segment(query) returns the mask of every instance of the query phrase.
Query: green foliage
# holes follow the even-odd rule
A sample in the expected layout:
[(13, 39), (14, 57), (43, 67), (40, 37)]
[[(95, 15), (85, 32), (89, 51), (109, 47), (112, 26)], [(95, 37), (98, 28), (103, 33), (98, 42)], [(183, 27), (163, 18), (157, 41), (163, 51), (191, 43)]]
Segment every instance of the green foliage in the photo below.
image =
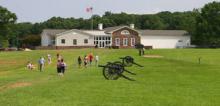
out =
[(40, 45), (41, 41), (41, 37), (38, 35), (27, 35), (29, 36), (25, 36), (21, 41), (23, 46), (24, 45), (27, 47), (37, 46)]
[(9, 41), (5, 39), (1, 40), (2, 49), (3, 48), (8, 48), (9, 46)]
[(187, 29), (192, 30), (191, 26), (194, 26), (196, 17), (195, 12), (180, 12), (176, 13), (166, 12), (161, 12), (157, 14), (151, 15), (141, 15), (121, 13), (116, 13), (106, 12), (103, 16), (95, 15), (91, 16), (93, 17), (89, 19), (85, 19), (79, 18), (80, 19), (70, 18), (52, 17), (52, 18), (42, 23), (37, 23), (38, 26), (34, 26), (36, 27), (31, 30), (35, 30), (37, 27), (41, 27), (35, 32), (40, 32), (43, 28), (60, 29), (91, 29), (91, 22), (93, 18), (93, 28), (96, 29), (99, 23), (103, 23), (104, 27), (110, 27), (124, 25), (135, 24), (135, 27), (139, 29), (165, 29), (176, 30), (180, 29), (184, 30)]
[(213, 2), (204, 6), (201, 10), (201, 14), (197, 17), (196, 21), (197, 21), (196, 25), (196, 29), (195, 33), (193, 37), (193, 42), (199, 45), (207, 46), (211, 46), (220, 47), (220, 2)]
[(0, 38), (1, 46), (4, 48), (9, 47), (9, 43), (8, 39), (10, 39), (11, 35), (10, 36), (11, 31), (11, 27), (10, 26), (15, 23), (15, 22), (17, 18), (15, 14), (13, 13), (12, 13), (5, 8), (1, 6), (0, 7)]
[(1, 36), (7, 39), (8, 38), (8, 34), (10, 31), (9, 25), (14, 23), (15, 22), (17, 18), (15, 14), (13, 13), (12, 13), (5, 8), (1, 6), (0, 7), (0, 36)]

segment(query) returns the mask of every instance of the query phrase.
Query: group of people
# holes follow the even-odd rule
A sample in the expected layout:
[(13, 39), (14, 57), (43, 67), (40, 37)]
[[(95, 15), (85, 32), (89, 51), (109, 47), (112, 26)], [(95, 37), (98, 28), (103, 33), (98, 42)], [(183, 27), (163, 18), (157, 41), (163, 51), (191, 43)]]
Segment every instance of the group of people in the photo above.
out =
[(82, 66), (82, 60), (84, 64), (85, 69), (86, 67), (87, 69), (88, 63), (89, 65), (90, 66), (91, 66), (94, 59), (95, 61), (95, 65), (97, 66), (98, 65), (99, 57), (97, 54), (95, 57), (95, 59), (92, 53), (89, 54), (84, 56), (83, 58), (83, 60), (81, 56), (77, 57), (79, 58), (77, 59), (79, 68), (83, 67)]
[[(45, 65), (45, 61), (44, 57), (40, 57), (40, 59), (38, 61), (38, 69), (41, 71), (43, 71), (43, 69)], [(34, 64), (30, 61), (28, 61), (27, 65), (27, 69), (32, 70), (36, 68)], [(48, 63), (49, 64), (53, 63), (52, 62), (52, 59), (50, 54), (47, 55)]]
[(65, 72), (67, 66), (65, 62), (64, 61), (64, 60), (60, 54), (58, 52), (57, 57), (57, 72), (59, 76), (63, 76)]
[[(85, 68), (87, 68), (88, 65), (91, 66), (94, 60), (95, 62), (96, 67), (98, 65), (99, 57), (98, 55), (93, 56), (92, 52), (91, 54), (90, 52), (89, 54), (84, 56), (83, 59), (80, 55), (77, 59), (79, 69), (80, 68), (82, 67), (82, 63), (83, 63)], [(56, 63), (57, 68), (57, 72), (59, 76), (63, 76), (67, 67), (67, 65), (64, 61), (63, 57), (58, 53), (57, 54), (57, 65)], [(44, 57), (40, 57), (40, 59), (38, 61), (38, 68), (41, 73), (44, 69), (45, 65), (45, 61)], [(36, 68), (32, 62), (30, 61), (28, 61), (27, 65), (27, 69), (32, 70)], [(50, 54), (47, 55), (47, 60), (48, 64), (51, 64), (52, 62), (52, 58)]]

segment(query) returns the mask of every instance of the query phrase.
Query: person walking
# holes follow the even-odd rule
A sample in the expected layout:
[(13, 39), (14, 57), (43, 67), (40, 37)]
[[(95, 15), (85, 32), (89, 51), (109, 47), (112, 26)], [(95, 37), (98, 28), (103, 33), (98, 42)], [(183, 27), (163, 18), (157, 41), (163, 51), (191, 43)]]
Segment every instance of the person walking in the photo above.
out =
[(82, 60), (81, 56), (79, 56), (77, 60), (78, 60), (78, 67), (81, 68)]
[(51, 64), (52, 59), (50, 54), (47, 55), (48, 60), (48, 64)]
[(61, 60), (57, 60), (57, 70), (58, 76), (61, 76), (62, 72), (61, 74)]
[(88, 56), (90, 67), (92, 65), (93, 57), (92, 53), (91, 52)]
[(145, 55), (145, 48), (143, 47), (142, 51), (142, 55)]
[(95, 57), (95, 65), (98, 66), (99, 56), (97, 54)]
[(86, 55), (84, 57), (84, 67), (87, 68), (88, 59)]
[(58, 52), (57, 54), (57, 60), (61, 60), (62, 58), (62, 57)]
[(62, 75), (64, 75), (66, 68), (67, 65), (66, 64), (62, 58), (61, 60), (61, 71)]
[(39, 69), (42, 73), (44, 67), (45, 61), (46, 60), (42, 57), (41, 57), (38, 62), (39, 64)]

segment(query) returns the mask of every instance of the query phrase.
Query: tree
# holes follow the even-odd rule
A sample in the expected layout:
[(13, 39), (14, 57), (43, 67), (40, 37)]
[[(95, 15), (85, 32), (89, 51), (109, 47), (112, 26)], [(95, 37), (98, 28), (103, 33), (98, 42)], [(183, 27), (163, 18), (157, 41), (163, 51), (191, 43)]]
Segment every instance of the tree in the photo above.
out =
[(10, 36), (9, 34), (11, 29), (10, 28), (9, 26), (12, 24), (14, 24), (17, 18), (15, 14), (13, 13), (12, 13), (5, 8), (1, 6), (0, 7), (0, 39), (1, 37), (0, 42), (4, 42), (1, 44), (3, 47), (7, 47), (9, 44), (8, 45), (9, 41), (8, 40)]
[(146, 29), (164, 29), (165, 26), (162, 22), (160, 18), (161, 17), (159, 17), (155, 15), (148, 15), (144, 16), (144, 19), (142, 25), (144, 26), (141, 28)]
[(197, 17), (196, 22), (197, 20), (196, 26), (195, 35), (194, 33), (193, 39), (192, 39), (195, 44), (205, 46), (220, 46), (220, 2), (211, 2), (213, 3), (206, 4), (201, 10), (201, 14)]

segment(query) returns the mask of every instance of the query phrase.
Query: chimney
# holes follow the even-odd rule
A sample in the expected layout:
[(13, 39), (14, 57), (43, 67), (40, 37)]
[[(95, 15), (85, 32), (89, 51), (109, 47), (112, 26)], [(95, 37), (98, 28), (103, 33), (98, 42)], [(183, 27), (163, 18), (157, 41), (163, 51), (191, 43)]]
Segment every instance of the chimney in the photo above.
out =
[(103, 30), (103, 24), (101, 23), (98, 24), (98, 29), (101, 30)]
[(130, 24), (130, 28), (134, 29), (135, 27), (135, 25), (134, 24)]

